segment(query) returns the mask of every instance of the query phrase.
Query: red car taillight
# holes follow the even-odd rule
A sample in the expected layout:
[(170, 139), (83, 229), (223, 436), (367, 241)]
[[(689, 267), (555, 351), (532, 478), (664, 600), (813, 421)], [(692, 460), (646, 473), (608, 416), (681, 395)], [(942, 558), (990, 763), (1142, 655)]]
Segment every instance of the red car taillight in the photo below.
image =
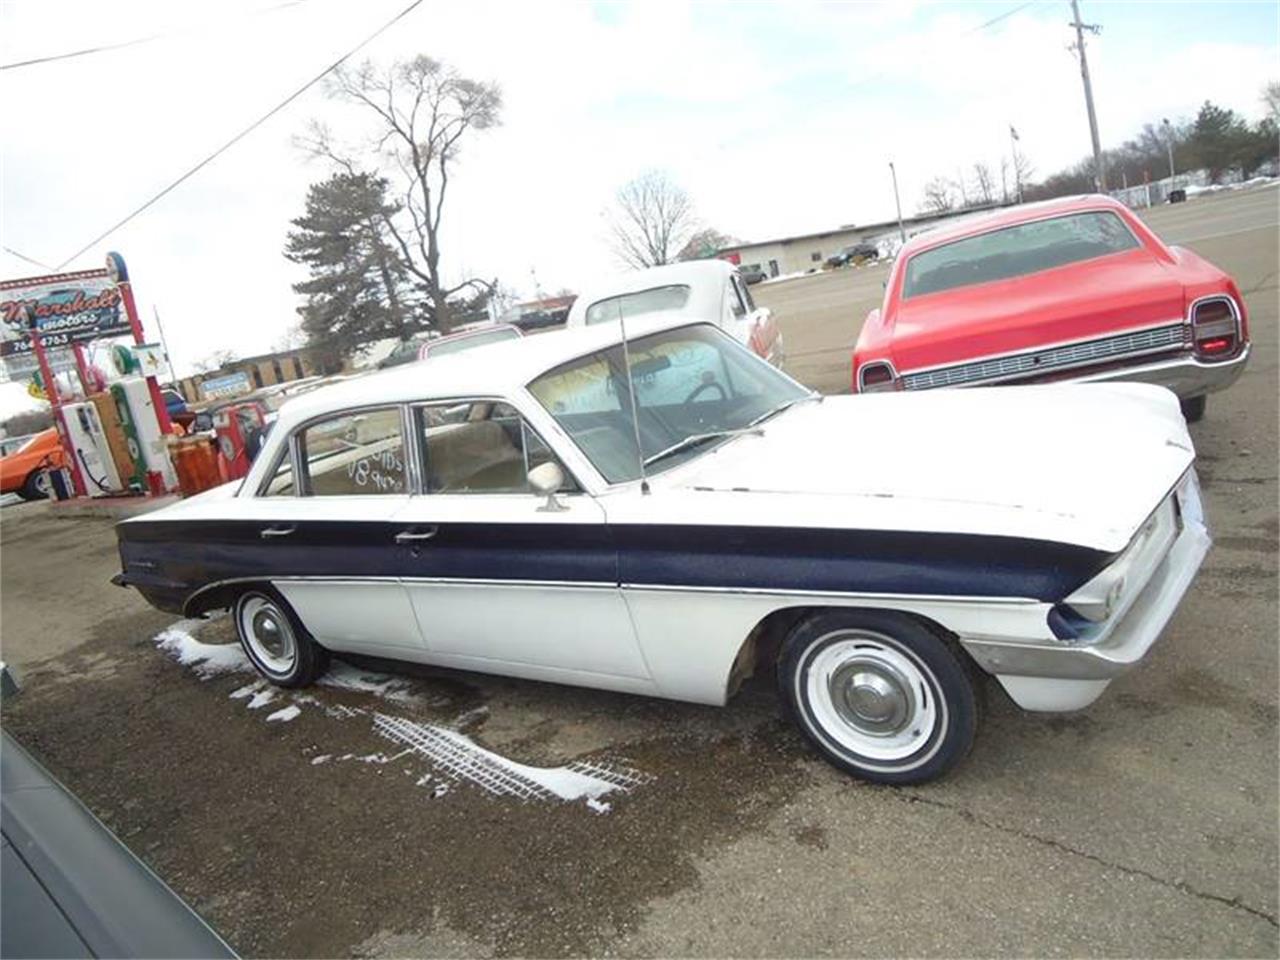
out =
[(1191, 320), (1194, 352), (1200, 359), (1211, 361), (1228, 359), (1237, 353), (1241, 344), (1241, 336), (1239, 312), (1233, 300), (1225, 296), (1198, 301), (1193, 307)]
[(861, 365), (858, 372), (858, 392), (865, 393), (900, 389), (900, 383), (891, 365), (885, 362), (875, 361)]

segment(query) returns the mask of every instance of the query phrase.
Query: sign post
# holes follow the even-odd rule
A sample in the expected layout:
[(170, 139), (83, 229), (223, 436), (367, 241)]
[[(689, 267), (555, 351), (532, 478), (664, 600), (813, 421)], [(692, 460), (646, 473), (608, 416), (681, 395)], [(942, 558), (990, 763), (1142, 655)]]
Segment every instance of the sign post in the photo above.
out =
[(23, 307), (20, 314), (29, 325), (31, 346), (36, 358), (61, 445), (66, 459), (70, 464), (74, 490), (77, 497), (85, 496), (87, 491), (67, 428), (64, 413), (61, 408), (55, 376), (46, 356), (42, 334), (38, 327), (38, 318)]

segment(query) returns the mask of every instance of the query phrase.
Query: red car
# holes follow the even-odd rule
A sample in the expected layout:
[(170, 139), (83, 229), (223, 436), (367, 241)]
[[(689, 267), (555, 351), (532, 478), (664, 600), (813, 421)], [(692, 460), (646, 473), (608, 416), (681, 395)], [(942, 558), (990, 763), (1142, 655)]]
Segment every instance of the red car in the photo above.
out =
[(1187, 249), (1167, 246), (1125, 206), (1105, 196), (1089, 195), (1020, 206), (988, 216), (971, 218), (918, 236), (905, 243), (891, 270), (882, 307), (869, 313), (853, 353), (853, 392), (1059, 381), (1139, 381), (1165, 386), (1179, 395), (1187, 421), (1202, 418), (1208, 393), (1226, 388), (1240, 376), (1250, 351), (1244, 302), (1232, 277)]

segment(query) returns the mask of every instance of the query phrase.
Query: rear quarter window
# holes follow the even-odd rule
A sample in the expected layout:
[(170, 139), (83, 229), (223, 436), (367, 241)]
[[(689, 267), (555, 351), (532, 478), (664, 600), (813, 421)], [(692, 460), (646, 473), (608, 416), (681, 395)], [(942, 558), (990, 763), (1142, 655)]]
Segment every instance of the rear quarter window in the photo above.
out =
[(1135, 249), (1140, 244), (1120, 217), (1109, 211), (1094, 211), (1024, 223), (966, 238), (918, 253), (907, 264), (903, 292), (904, 299), (967, 286), (1028, 275), (1061, 266)]

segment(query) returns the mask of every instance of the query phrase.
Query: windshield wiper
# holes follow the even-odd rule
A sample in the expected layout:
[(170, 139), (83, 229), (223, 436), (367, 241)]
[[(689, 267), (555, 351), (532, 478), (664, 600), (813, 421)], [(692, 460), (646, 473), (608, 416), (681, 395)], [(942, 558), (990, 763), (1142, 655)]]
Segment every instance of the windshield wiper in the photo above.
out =
[(823, 395), (816, 393), (810, 393), (803, 396), (785, 400), (754, 419), (750, 422), (749, 427), (753, 427), (778, 414), (785, 411), (795, 404), (814, 400), (821, 401)]
[(644, 459), (643, 463), (645, 467), (697, 445), (713, 440), (750, 434), (759, 436), (763, 436), (763, 429), (753, 426), (749, 426), (744, 428), (714, 431), (690, 435), (666, 448)]

